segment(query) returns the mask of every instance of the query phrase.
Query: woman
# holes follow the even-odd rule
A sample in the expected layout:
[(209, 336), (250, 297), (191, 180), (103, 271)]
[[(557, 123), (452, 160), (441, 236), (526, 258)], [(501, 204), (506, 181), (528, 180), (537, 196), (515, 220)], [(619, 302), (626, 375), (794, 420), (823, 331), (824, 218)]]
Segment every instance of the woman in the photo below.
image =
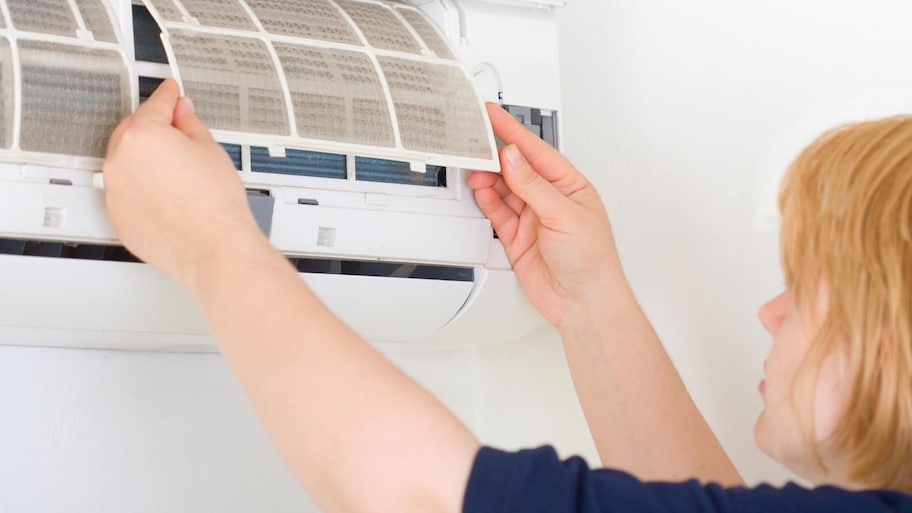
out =
[(912, 429), (912, 325), (909, 317), (912, 288), (912, 162), (912, 122), (902, 118), (853, 126), (827, 135), (804, 152), (787, 176), (783, 190), (783, 257), (789, 289), (761, 309), (761, 319), (775, 340), (766, 366), (765, 407), (755, 434), (762, 449), (816, 483), (837, 485), (808, 490), (796, 486), (747, 489), (696, 408), (624, 279), (606, 214), (596, 191), (572, 165), (494, 106), (488, 106), (495, 133), (508, 144), (501, 152), (502, 175), (476, 173), (468, 179), (478, 202), (502, 240), (524, 290), (541, 314), (560, 331), (575, 385), (603, 463), (614, 470), (589, 470), (579, 458), (561, 462), (550, 447), (510, 454), (483, 447), (454, 416), (331, 314), (261, 234), (247, 206), (242, 185), (227, 157), (170, 79), (113, 133), (104, 169), (110, 218), (125, 245), (141, 258), (181, 281), (196, 299), (220, 348), (241, 383), (267, 433), (295, 476), (325, 511), (465, 512), (584, 511), (690, 512), (731, 511), (912, 511), (908, 459)]

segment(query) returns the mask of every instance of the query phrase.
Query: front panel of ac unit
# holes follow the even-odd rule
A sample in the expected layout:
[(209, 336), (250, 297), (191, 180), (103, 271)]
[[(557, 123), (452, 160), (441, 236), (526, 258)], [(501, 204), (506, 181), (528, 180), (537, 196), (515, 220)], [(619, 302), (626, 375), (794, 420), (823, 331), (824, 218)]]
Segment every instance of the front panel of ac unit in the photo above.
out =
[(430, 338), (429, 342), (436, 345), (484, 345), (508, 342), (519, 339), (541, 326), (545, 321), (531, 304), (522, 290), (512, 270), (492, 267), (476, 271), (476, 286), (466, 303), (460, 311), (445, 327)]
[[(215, 350), (208, 340), (205, 323), (189, 295), (177, 282), (144, 264), (0, 255), (0, 305), (0, 344), (155, 350), (200, 349)], [(466, 301), (473, 287), (473, 282), (341, 275), (301, 274), (302, 278), (329, 307), (357, 332), (371, 341), (419, 341), (427, 339), (447, 324)], [(320, 333), (301, 333), (301, 337), (319, 337)]]
[(391, 212), (357, 210), (326, 207), (310, 208), (302, 206), (276, 204), (271, 240), (276, 247), (289, 254), (326, 255), (417, 262), (482, 265), (486, 260), (492, 239), (490, 223), (485, 219), (452, 217)]
[[(486, 219), (477, 217), (460, 217), (352, 208), (291, 204), (278, 200), (273, 208), (271, 241), (281, 252), (290, 255), (456, 264), (463, 265), (481, 265), (486, 262), (492, 241), (490, 224)], [(6, 238), (118, 244), (117, 239), (105, 211), (103, 191), (93, 188), (45, 183), (7, 182), (0, 181), (0, 233)]]

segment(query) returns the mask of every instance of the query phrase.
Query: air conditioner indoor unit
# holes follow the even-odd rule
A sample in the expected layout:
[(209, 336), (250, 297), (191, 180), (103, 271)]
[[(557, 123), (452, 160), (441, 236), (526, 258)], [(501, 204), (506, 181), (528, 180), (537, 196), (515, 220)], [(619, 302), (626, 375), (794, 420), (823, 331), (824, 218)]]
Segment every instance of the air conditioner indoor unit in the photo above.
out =
[(377, 342), (478, 343), (513, 340), (542, 323), (523, 295), (500, 245), (465, 184), (465, 169), (498, 170), (493, 134), (470, 77), (440, 29), (419, 9), (409, 3), (374, 0), (67, 0), (40, 2), (9, 0), (0, 6), (0, 344), (153, 350), (215, 350), (198, 310), (178, 284), (137, 260), (119, 245), (107, 217), (98, 175), (108, 135), (121, 117), (132, 111), (166, 76), (176, 77), (233, 161), (248, 190), (249, 203), (262, 229), (327, 305), (367, 339)]

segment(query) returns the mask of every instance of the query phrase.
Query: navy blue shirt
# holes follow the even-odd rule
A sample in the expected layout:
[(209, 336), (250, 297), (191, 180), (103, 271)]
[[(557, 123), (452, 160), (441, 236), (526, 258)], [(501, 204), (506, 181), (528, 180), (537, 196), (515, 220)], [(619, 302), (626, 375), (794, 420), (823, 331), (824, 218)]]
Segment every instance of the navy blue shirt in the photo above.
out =
[(643, 482), (624, 472), (604, 469), (591, 470), (581, 458), (576, 457), (561, 461), (551, 446), (511, 453), (483, 447), (476, 457), (467, 487), (463, 509), (464, 513), (724, 513), (877, 513), (912, 512), (912, 496), (892, 491), (870, 491), (854, 492), (827, 486), (809, 489), (793, 484), (780, 488), (770, 486), (725, 488), (716, 484), (703, 485), (695, 480), (677, 483)]

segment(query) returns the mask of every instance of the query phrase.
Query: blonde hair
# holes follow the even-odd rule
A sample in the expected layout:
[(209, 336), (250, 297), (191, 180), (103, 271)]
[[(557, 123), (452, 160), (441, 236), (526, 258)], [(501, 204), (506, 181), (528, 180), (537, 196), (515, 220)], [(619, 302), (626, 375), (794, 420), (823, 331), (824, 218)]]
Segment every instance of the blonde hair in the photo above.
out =
[[(851, 387), (845, 410), (828, 442), (845, 453), (849, 480), (865, 486), (912, 492), (912, 116), (899, 116), (847, 125), (825, 133), (802, 152), (788, 170), (783, 180), (778, 204), (782, 215), (781, 255), (786, 281), (799, 304), (813, 307), (821, 282), (827, 286), (829, 307), (801, 370), (818, 372), (825, 358), (838, 350), (848, 355)], [(819, 454), (817, 444), (813, 444), (815, 456)]]

